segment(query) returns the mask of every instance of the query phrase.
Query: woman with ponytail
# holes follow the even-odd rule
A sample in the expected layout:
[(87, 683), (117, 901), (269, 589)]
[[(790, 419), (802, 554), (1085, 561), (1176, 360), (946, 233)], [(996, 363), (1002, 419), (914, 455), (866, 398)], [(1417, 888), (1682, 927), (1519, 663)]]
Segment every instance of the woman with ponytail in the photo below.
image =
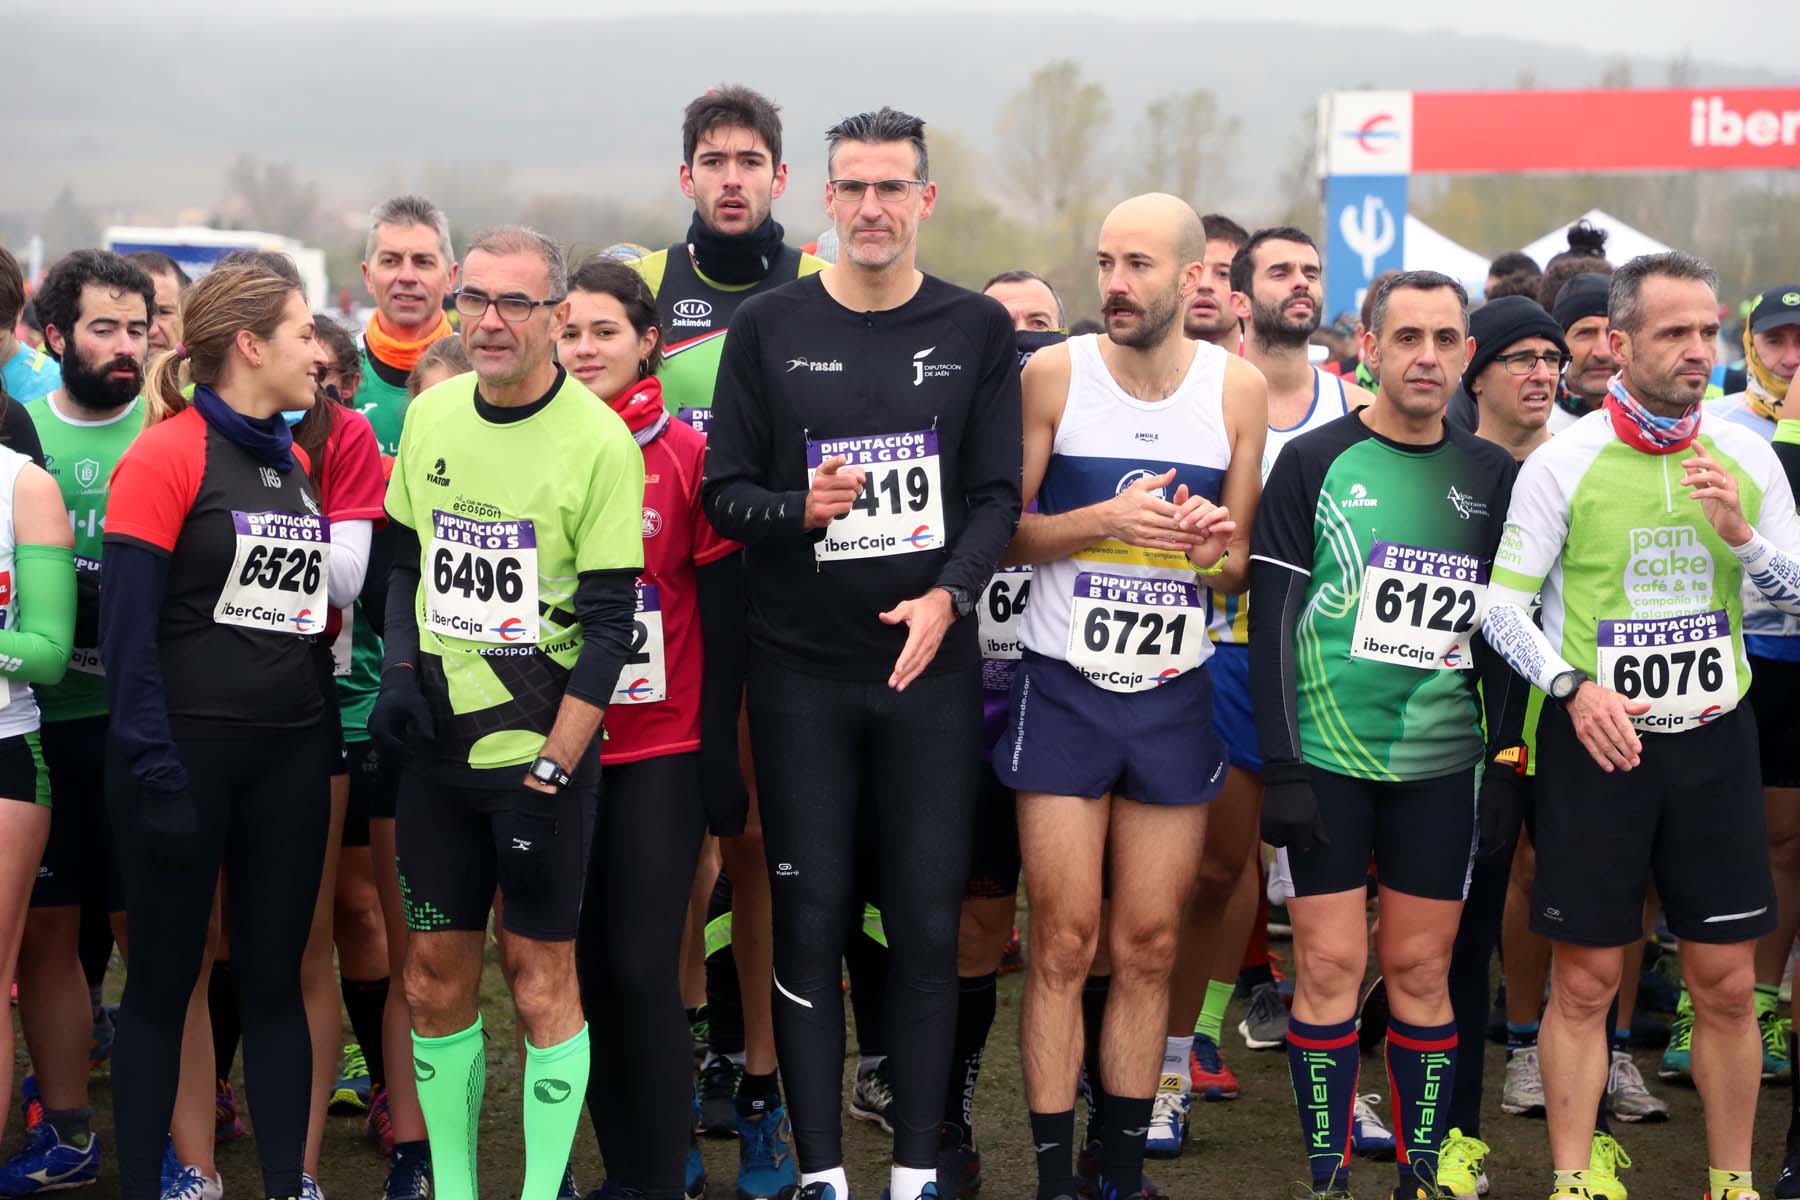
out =
[[(219, 266), (191, 287), (181, 300), (185, 342), (152, 363), (146, 393), (146, 430), (119, 460), (111, 486), (102, 571), (100, 638), (111, 711), (108, 794), (124, 868), (131, 956), (113, 1070), (121, 1193), (127, 1200), (151, 1200), (164, 1194), (159, 1177), (175, 1094), (184, 1016), (200, 970), (215, 886), (223, 869), (248, 1081), (267, 1196), (299, 1196), (311, 1072), (310, 1042), (300, 988), (300, 964), (314, 910), (330, 812), (326, 779), (331, 736), (316, 663), (316, 638), (326, 627), (332, 559), (326, 520), (282, 412), (312, 407), (322, 357), (300, 288), (264, 266)], [(174, 1191), (192, 1200), (219, 1196), (222, 1185), (189, 1164), (178, 1171)]]

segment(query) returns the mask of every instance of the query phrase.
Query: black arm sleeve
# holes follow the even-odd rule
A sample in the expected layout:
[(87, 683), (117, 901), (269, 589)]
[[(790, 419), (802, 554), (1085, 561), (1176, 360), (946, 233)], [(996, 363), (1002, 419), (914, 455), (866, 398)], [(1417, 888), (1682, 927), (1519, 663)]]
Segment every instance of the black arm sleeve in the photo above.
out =
[(993, 310), (981, 359), (982, 371), (960, 451), (968, 518), (938, 578), (939, 585), (960, 587), (970, 597), (980, 597), (1018, 527), (1021, 509), (1022, 421), (1020, 375), (1010, 322), (996, 301), (989, 301)]
[(8, 400), (4, 405), (4, 411), (0, 413), (0, 442), (31, 459), (34, 464), (42, 468), (46, 465), (40, 439), (32, 419), (23, 404)]
[(1259, 743), (1265, 762), (1271, 766), (1296, 764), (1302, 761), (1297, 724), (1297, 671), (1295, 653), (1295, 628), (1308, 585), (1308, 576), (1272, 562), (1256, 558), (1251, 565), (1250, 656), (1257, 669), (1251, 671), (1251, 691)]
[(747, 652), (747, 611), (741, 551), (695, 569), (703, 651), (701, 715), (701, 778), (709, 830), (716, 836), (727, 837), (743, 834), (749, 805), (739, 757), (738, 726), (743, 697)]
[(635, 568), (580, 572), (573, 602), (583, 636), (583, 644), (569, 677), (565, 693), (604, 709), (608, 705), (631, 646), (636, 607), (635, 583), (641, 572)]
[[(1471, 646), (1480, 687), (1487, 739), (1487, 756), (1490, 762), (1495, 752), (1522, 744), (1530, 686), (1482, 636), (1476, 636)], [(1518, 473), (1518, 463), (1510, 463), (1499, 482), (1489, 519), (1492, 543), (1489, 556), (1491, 562), (1504, 530), (1505, 515), (1510, 509), (1511, 492)]]
[(366, 618), (377, 635), (382, 637), (386, 624), (386, 605), (390, 582), (390, 574), (395, 558), (394, 550), (396, 525), (390, 520), (377, 526), (372, 535), (363, 588), (359, 598)]
[(768, 475), (775, 460), (767, 398), (760, 367), (760, 342), (754, 320), (742, 309), (731, 322), (717, 375), (702, 486), (703, 507), (718, 533), (745, 544), (785, 537), (823, 537), (823, 530), (807, 531), (804, 526), (806, 489), (785, 492), (772, 489)]
[(421, 550), (417, 532), (390, 517), (389, 528), (393, 531), (392, 548), (393, 559), (383, 611), (382, 634), (384, 641), (383, 673), (397, 665), (417, 666), (419, 647), (416, 607), (420, 575), (419, 566)]
[(111, 717), (109, 730), (122, 749), (138, 782), (150, 790), (171, 794), (185, 789), (188, 781), (171, 733), (162, 676), (157, 633), (169, 572), (169, 558), (142, 546), (116, 540), (107, 543), (103, 560), (103, 585), (100, 590), (100, 645)]

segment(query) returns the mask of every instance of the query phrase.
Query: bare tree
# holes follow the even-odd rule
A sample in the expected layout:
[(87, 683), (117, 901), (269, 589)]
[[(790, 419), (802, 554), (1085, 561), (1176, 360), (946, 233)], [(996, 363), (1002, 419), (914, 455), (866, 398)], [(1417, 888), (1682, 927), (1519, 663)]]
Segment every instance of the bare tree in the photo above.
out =
[(320, 196), (316, 184), (301, 180), (288, 164), (266, 164), (247, 154), (240, 154), (226, 171), (227, 197), (221, 209), (248, 227), (310, 241), (317, 231)]
[(1165, 95), (1149, 103), (1141, 126), (1138, 179), (1141, 190), (1166, 192), (1185, 198), (1202, 210), (1211, 206), (1213, 198), (1229, 193), (1228, 163), (1240, 125), (1238, 118), (1221, 115), (1215, 95), (1206, 88)]
[(998, 117), (999, 159), (1011, 185), (1045, 222), (1054, 221), (1087, 204), (1092, 188), (1100, 139), (1111, 119), (1111, 108), (1102, 84), (1084, 81), (1074, 60), (1059, 60), (1033, 71), (1025, 86), (1009, 98)]

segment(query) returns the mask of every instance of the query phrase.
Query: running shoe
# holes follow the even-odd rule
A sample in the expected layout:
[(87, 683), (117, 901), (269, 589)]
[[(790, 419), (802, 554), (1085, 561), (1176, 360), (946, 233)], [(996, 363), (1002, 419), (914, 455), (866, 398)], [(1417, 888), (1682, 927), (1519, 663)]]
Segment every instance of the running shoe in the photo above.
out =
[(240, 1117), (233, 1087), (229, 1081), (221, 1079), (216, 1081), (215, 1096), (215, 1141), (221, 1145), (245, 1137), (245, 1131)]
[(1513, 1115), (1539, 1115), (1545, 1111), (1546, 1103), (1537, 1046), (1524, 1046), (1512, 1051), (1506, 1061), (1501, 1107), (1503, 1112)]
[(738, 1115), (737, 1125), (740, 1142), (740, 1162), (737, 1183), (737, 1200), (768, 1200), (779, 1195), (783, 1189), (796, 1186), (798, 1181), (797, 1168), (793, 1154), (791, 1132), (785, 1106), (778, 1106), (750, 1119)]
[(1481, 1185), (1485, 1178), (1484, 1165), (1485, 1158), (1491, 1148), (1476, 1138), (1465, 1136), (1459, 1128), (1453, 1128), (1441, 1144), (1438, 1152), (1437, 1183), (1445, 1192), (1459, 1200), (1475, 1200), (1484, 1190)]
[(1235, 1100), (1239, 1093), (1238, 1080), (1231, 1070), (1224, 1064), (1218, 1044), (1204, 1034), (1195, 1033), (1190, 1054), (1190, 1077), (1194, 1095), (1207, 1102)]
[(46, 1121), (33, 1126), (27, 1133), (24, 1144), (0, 1166), (0, 1197), (23, 1197), (92, 1185), (97, 1181), (100, 1164), (98, 1136), (90, 1133), (84, 1146), (78, 1147), (61, 1142), (54, 1128)]
[(1358, 1007), (1357, 1026), (1359, 1049), (1366, 1054), (1372, 1052), (1386, 1037), (1390, 1016), (1387, 991), (1384, 978), (1378, 976), (1364, 991)]
[(1628, 1200), (1628, 1191), (1617, 1173), (1620, 1168), (1630, 1168), (1632, 1160), (1617, 1139), (1608, 1134), (1596, 1132), (1592, 1141), (1588, 1174), (1588, 1192), (1596, 1200)]
[(44, 1120), (45, 1109), (34, 1075), (26, 1075), (21, 1082), (21, 1091), (22, 1099), (21, 1108), (27, 1132), (34, 1129)]
[(1287, 1039), (1289, 1015), (1281, 1001), (1278, 985), (1273, 982), (1258, 983), (1251, 991), (1248, 1011), (1237, 1027), (1249, 1050), (1274, 1050), (1284, 1048)]
[(110, 1059), (115, 1041), (117, 1007), (102, 1005), (96, 1008), (93, 1023), (89, 1056), (89, 1067), (90, 1073)]
[(1004, 975), (1014, 973), (1022, 969), (1024, 965), (1024, 954), (1019, 932), (1016, 926), (1012, 929), (997, 970), (997, 974)]
[(1292, 922), (1285, 903), (1270, 903), (1266, 927), (1268, 936), (1273, 939), (1292, 938)]
[(1665, 1080), (1685, 1082), (1691, 1081), (1691, 1047), (1694, 1018), (1691, 1000), (1684, 988), (1678, 1000), (1676, 1014), (1669, 1027), (1669, 1040), (1658, 1069), (1658, 1076)]
[(165, 1194), (173, 1185), (184, 1169), (174, 1150), (171, 1136), (166, 1135), (164, 1156), (160, 1166), (159, 1183), (161, 1189)]
[(1180, 1074), (1169, 1073), (1161, 1075), (1158, 1088), (1155, 1094), (1145, 1150), (1147, 1157), (1172, 1158), (1180, 1156), (1185, 1142), (1191, 1098), (1183, 1090)]
[(301, 1183), (299, 1200), (326, 1200), (321, 1187), (313, 1176), (303, 1173), (301, 1177)]
[(392, 1156), (395, 1141), (388, 1089), (381, 1087), (373, 1091), (368, 1112), (364, 1121), (364, 1138), (384, 1156)]
[[(1102, 1144), (1097, 1138), (1086, 1142), (1080, 1149), (1077, 1156), (1077, 1195), (1083, 1200), (1101, 1200), (1103, 1190), (1101, 1182)], [(1141, 1175), (1139, 1191), (1136, 1195), (1143, 1200), (1166, 1200), (1165, 1196), (1147, 1175)]]
[(1630, 1054), (1626, 1051), (1614, 1050), (1611, 1058), (1606, 1095), (1608, 1111), (1613, 1118), (1626, 1122), (1659, 1121), (1668, 1118), (1669, 1110), (1667, 1103), (1650, 1093), (1638, 1067)]
[(1759, 1030), (1762, 1041), (1762, 1077), (1764, 1081), (1786, 1082), (1793, 1077), (1793, 1065), (1789, 1055), (1788, 1039), (1792, 1029), (1791, 1018), (1779, 1016), (1776, 1010), (1771, 1009), (1758, 1017)]
[(710, 1046), (710, 1018), (707, 1006), (703, 1004), (696, 1010), (693, 1018), (690, 1022), (690, 1035), (694, 1060), (696, 1069), (700, 1068), (708, 1057)]
[(1340, 1185), (1334, 1172), (1334, 1178), (1322, 1186), (1302, 1182), (1294, 1185), (1290, 1194), (1293, 1200), (1353, 1200), (1347, 1185)]
[(1670, 1015), (1677, 1012), (1683, 989), (1679, 955), (1652, 944), (1647, 947), (1638, 982), (1638, 1007)]
[(706, 1062), (701, 1071), (697, 1085), (698, 1129), (705, 1136), (725, 1138), (737, 1136), (737, 1112), (735, 1098), (744, 1070), (726, 1056), (714, 1054)]
[(574, 1180), (571, 1160), (566, 1166), (557, 1194), (557, 1200), (581, 1200), (581, 1195)]
[[(939, 1191), (935, 1182), (926, 1182), (920, 1192), (920, 1200), (939, 1200)], [(883, 1188), (880, 1194), (882, 1200), (890, 1200), (890, 1192), (889, 1188)]]
[(161, 1200), (223, 1200), (224, 1191), (221, 1177), (217, 1175), (209, 1176), (203, 1175), (196, 1167), (182, 1165), (164, 1186), (161, 1195)]
[(1377, 1161), (1392, 1161), (1396, 1155), (1396, 1139), (1381, 1119), (1377, 1107), (1383, 1097), (1377, 1093), (1357, 1095), (1353, 1110), (1352, 1135), (1352, 1148), (1355, 1155)]
[(944, 1123), (940, 1125), (940, 1142), (937, 1159), (937, 1184), (939, 1195), (948, 1200), (969, 1200), (979, 1193), (982, 1183), (982, 1163), (980, 1151), (974, 1147), (972, 1141), (960, 1126)]
[(342, 1113), (362, 1113), (368, 1110), (371, 1082), (362, 1048), (356, 1042), (343, 1046), (340, 1076), (334, 1084), (329, 1103), (331, 1111)]
[(704, 1200), (707, 1187), (707, 1173), (698, 1143), (697, 1138), (691, 1138), (689, 1155), (687, 1157), (684, 1170), (684, 1200)]
[(893, 1102), (893, 1093), (887, 1057), (883, 1056), (866, 1068), (859, 1067), (849, 1103), (849, 1113), (853, 1118), (878, 1125), (887, 1133), (893, 1133), (888, 1114)]
[(430, 1159), (428, 1154), (413, 1155), (396, 1155), (392, 1158), (382, 1190), (382, 1200), (430, 1200), (433, 1191)]
[(1790, 1139), (1787, 1146), (1773, 1193), (1774, 1200), (1800, 1200), (1800, 1139)]
[(803, 1186), (796, 1184), (785, 1189), (776, 1200), (836, 1200), (835, 1188), (825, 1182), (816, 1182)]

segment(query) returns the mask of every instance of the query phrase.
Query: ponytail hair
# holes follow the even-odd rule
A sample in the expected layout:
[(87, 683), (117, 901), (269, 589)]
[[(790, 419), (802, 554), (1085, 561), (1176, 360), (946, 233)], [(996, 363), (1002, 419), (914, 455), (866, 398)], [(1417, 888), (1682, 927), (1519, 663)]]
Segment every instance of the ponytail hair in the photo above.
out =
[(297, 285), (260, 265), (227, 265), (214, 268), (183, 292), (180, 304), (184, 341), (151, 362), (146, 377), (146, 428), (177, 414), (190, 404), (183, 391), (197, 385), (216, 386), (229, 362), (238, 332), (246, 329), (265, 339), (272, 336), (282, 319), (289, 294), (301, 291)]

